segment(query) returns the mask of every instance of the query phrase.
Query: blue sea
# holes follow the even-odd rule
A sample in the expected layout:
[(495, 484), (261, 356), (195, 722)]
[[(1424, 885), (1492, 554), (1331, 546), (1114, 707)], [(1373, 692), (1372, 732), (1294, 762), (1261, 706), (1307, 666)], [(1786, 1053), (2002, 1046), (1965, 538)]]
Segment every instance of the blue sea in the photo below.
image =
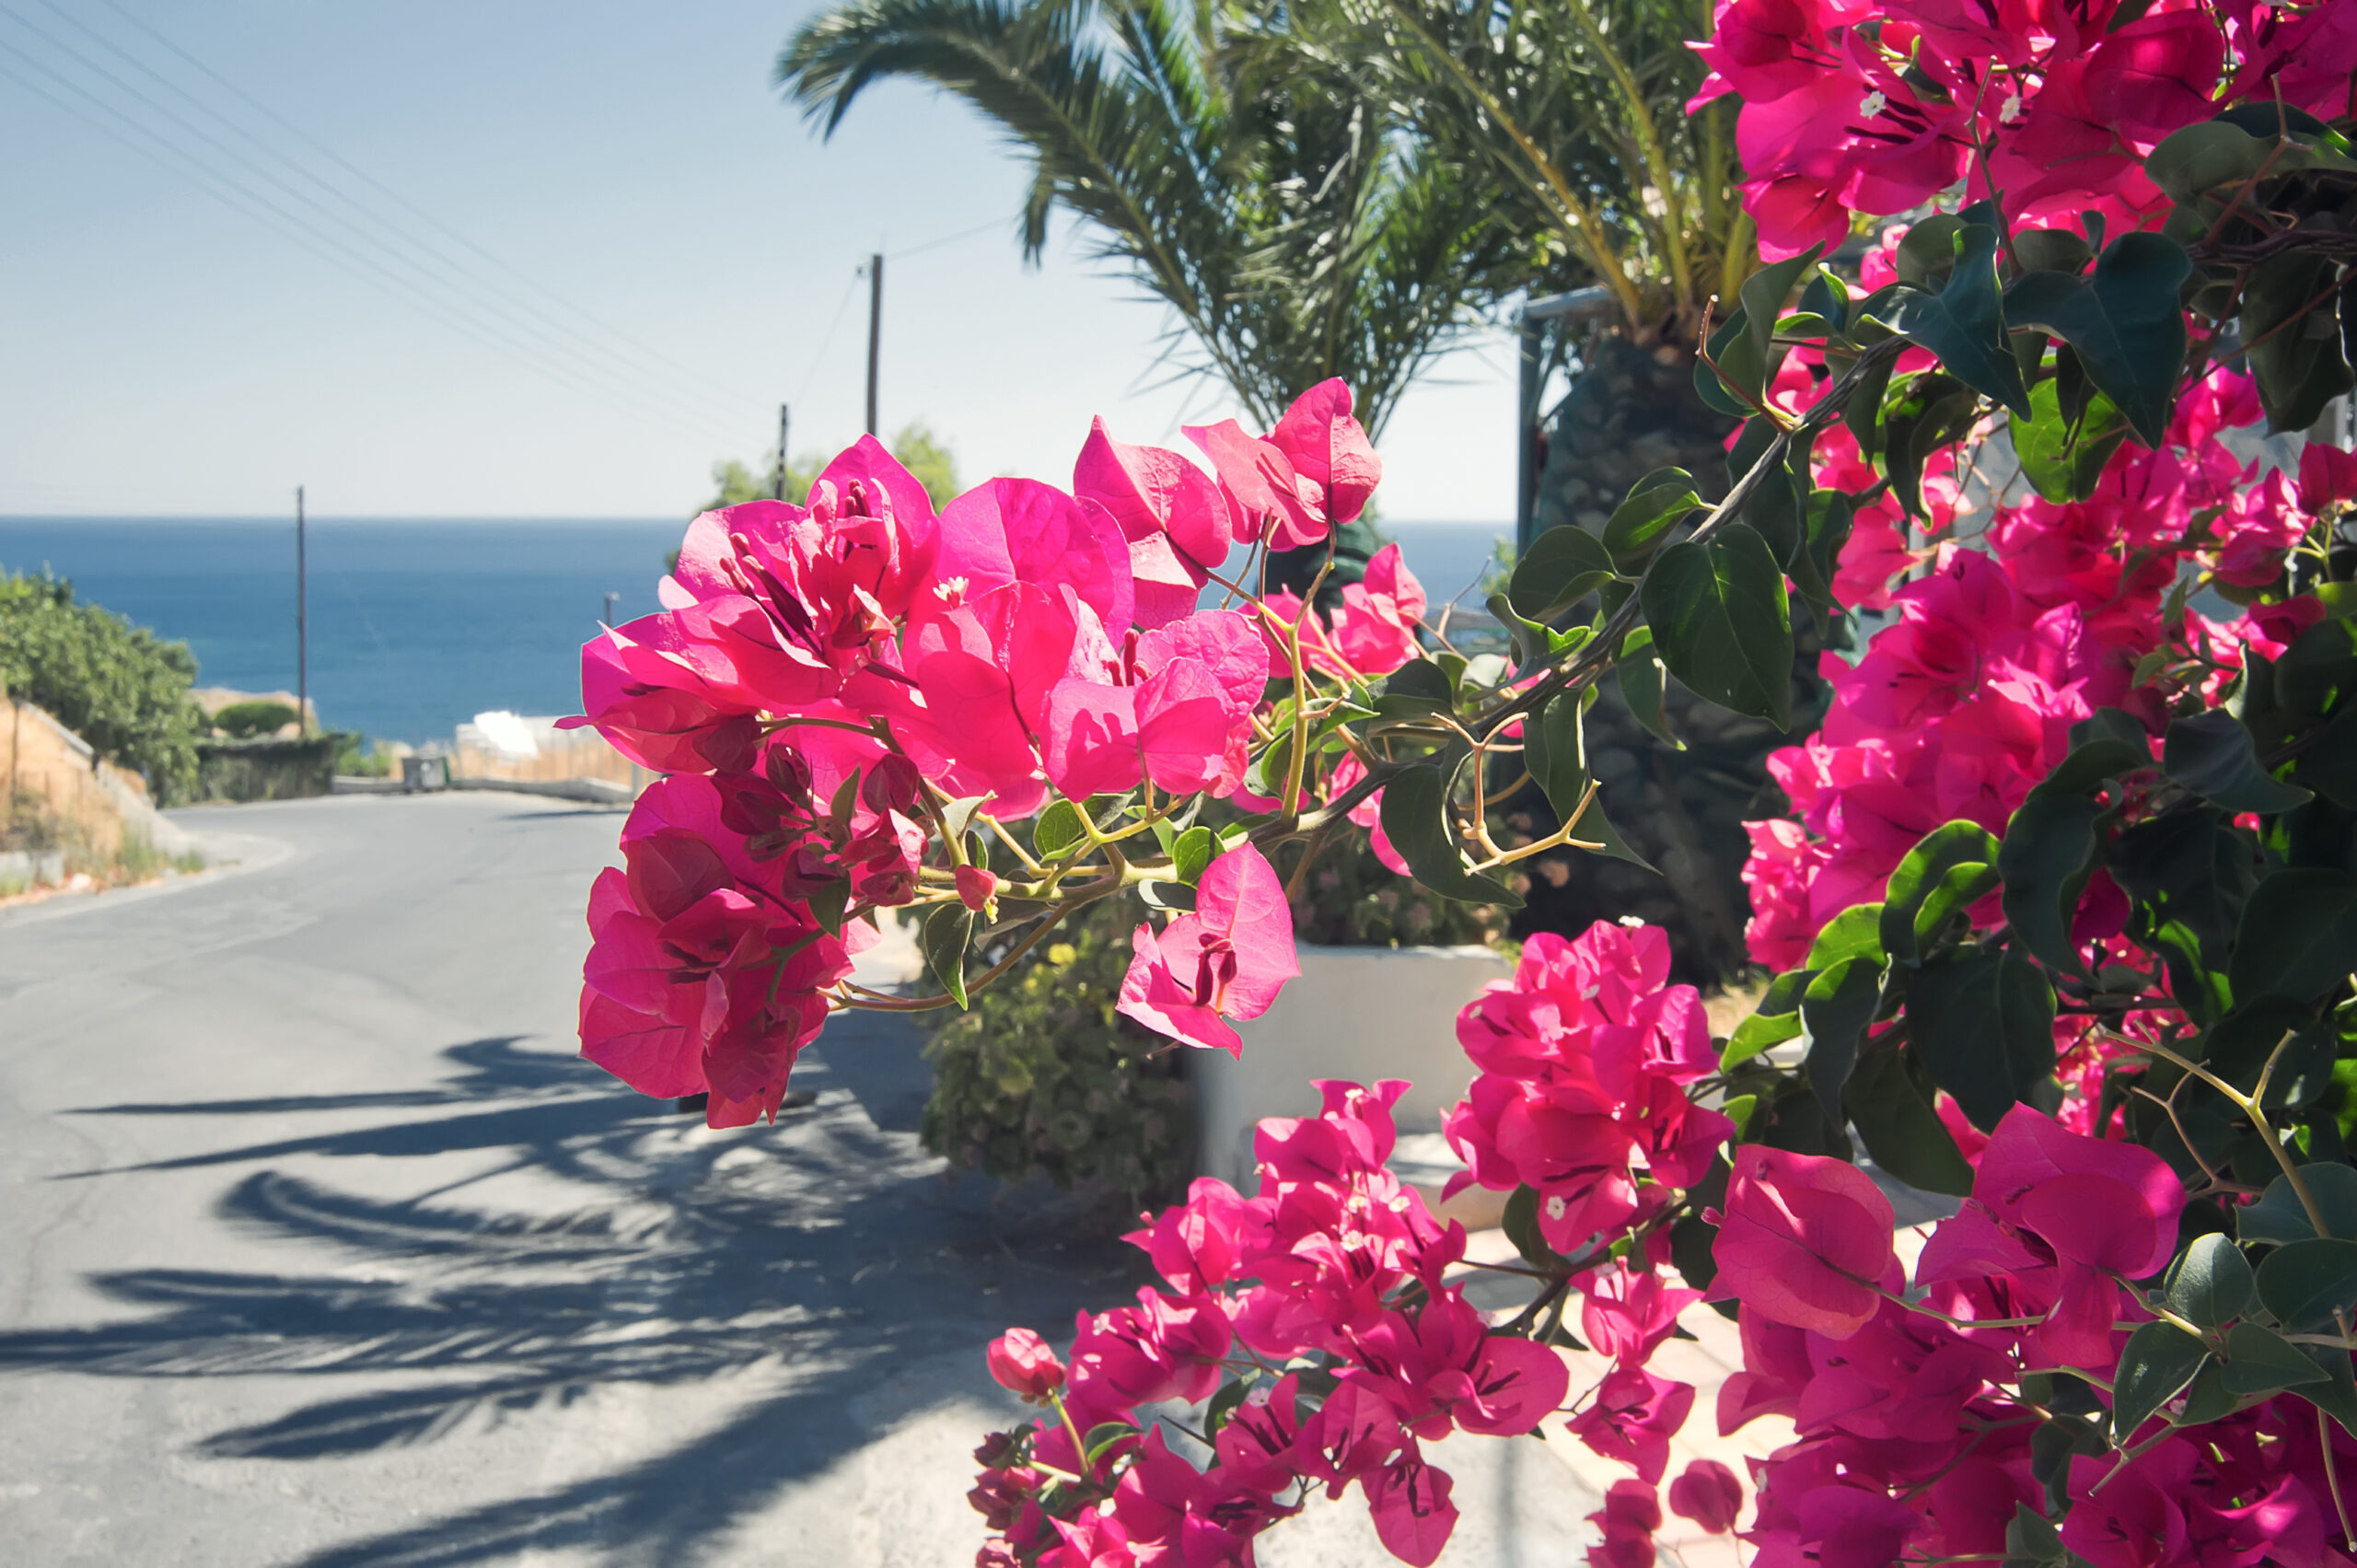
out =
[[(656, 582), (685, 527), (682, 519), (312, 519), (308, 529), (310, 691), (324, 725), (412, 743), (448, 738), (458, 725), (488, 709), (549, 715), (578, 711), (578, 645), (595, 634), (611, 593), (616, 622), (656, 611)], [(0, 571), (52, 572), (73, 582), (76, 595), (190, 647), (201, 665), (198, 684), (262, 691), (296, 688), (296, 544), (292, 519), (0, 517)], [(1476, 582), (1504, 526), (1456, 523), (1386, 523), (1435, 605)]]

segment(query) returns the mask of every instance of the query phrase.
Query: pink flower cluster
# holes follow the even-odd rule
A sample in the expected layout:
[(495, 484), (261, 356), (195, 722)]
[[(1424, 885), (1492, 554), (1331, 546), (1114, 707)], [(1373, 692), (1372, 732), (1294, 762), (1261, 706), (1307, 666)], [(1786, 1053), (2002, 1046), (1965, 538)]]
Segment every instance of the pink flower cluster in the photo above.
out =
[[(1425, 1459), (1422, 1446), (1457, 1431), (1505, 1436), (1529, 1431), (1564, 1402), (1569, 1375), (1558, 1353), (1525, 1339), (1497, 1335), (1444, 1273), (1463, 1256), (1463, 1226), (1442, 1226), (1385, 1166), (1396, 1140), (1390, 1108), (1407, 1086), (1390, 1081), (1374, 1087), (1324, 1082), (1318, 1116), (1263, 1121), (1256, 1137), (1260, 1192), (1251, 1199), (1210, 1178), (1129, 1238), (1148, 1252), (1168, 1288), (1141, 1290), (1136, 1307), (1079, 1317), (1068, 1359), (1058, 1365), (1028, 1330), (1014, 1330), (992, 1350), (992, 1368), (1008, 1388), (1054, 1408), (1028, 1429), (993, 1435), (976, 1455), (985, 1468), (971, 1498), (996, 1535), (977, 1560), (985, 1568), (1018, 1563), (1054, 1568), (1210, 1568), (1252, 1562), (1252, 1540), (1318, 1487), (1335, 1498), (1355, 1484), (1387, 1550), (1414, 1565), (1433, 1562), (1457, 1521), (1448, 1476)], [(1179, 1450), (1138, 1408), (1162, 1400), (1205, 1401), (1228, 1374), (1258, 1375), (1202, 1450)]]
[[(2124, 707), (2158, 730), (2165, 715), (2163, 687), (2135, 679), (2140, 660), (2164, 646), (2230, 669), (2235, 650), (2250, 642), (2278, 651), (2299, 626), (2278, 606), (2218, 625), (2189, 610), (2170, 623), (2163, 615), (2182, 561), (2193, 556), (2232, 582), (2272, 582), (2282, 575), (2284, 552), (2357, 482), (2350, 456), (2311, 445), (2297, 486), (2233, 456), (2217, 436), (2261, 417), (2247, 379), (2219, 370), (2184, 398), (2162, 449), (2121, 448), (2088, 501), (2058, 505), (2037, 496), (1996, 507), (1978, 540), (1929, 545), (1930, 570), (1887, 592), (1897, 620), (1875, 635), (1856, 665), (1829, 653), (1819, 663), (1834, 699), (1819, 732), (1771, 756), (1769, 769), (1790, 798), (1794, 818), (1748, 823), (1754, 851), (1743, 875), (1752, 892), (1751, 953), (1775, 970), (1795, 967), (1822, 926), (1843, 909), (1879, 899), (1889, 874), (1926, 831), (1948, 820), (1971, 819), (2001, 836), (2014, 811), (2068, 749), (2070, 726), (2099, 706)], [(2096, 876), (2081, 907), (2082, 935), (2091, 941), (2115, 933), (2126, 910), (2107, 877)], [(1853, 533), (1842, 568), (1897, 559), (1885, 541)], [(1835, 467), (1820, 467), (1820, 483), (1852, 479)]]
[[(1053, 794), (1075, 801), (1139, 788), (1232, 797), (1249, 810), (1271, 805), (1244, 789), (1254, 717), (1271, 675), (1290, 668), (1289, 628), (1301, 609), (1199, 610), (1197, 596), (1237, 543), (1274, 548), (1314, 543), (1361, 514), (1381, 471), (1343, 384), (1333, 380), (1308, 391), (1263, 438), (1231, 422), (1190, 432), (1214, 470), (1091, 429), (1068, 491), (1029, 480), (994, 479), (935, 510), (924, 489), (871, 437), (842, 455), (813, 483), (807, 506), (760, 501), (702, 515), (689, 527), (659, 613), (606, 632), (584, 648), (584, 717), (626, 756), (671, 777), (644, 797), (623, 838), (628, 867), (599, 881), (582, 1008), (585, 1052), (646, 1093), (711, 1093), (714, 1125), (746, 1121), (777, 1105), (795, 1054), (818, 1029), (868, 912), (917, 899), (943, 802), (969, 799), (1001, 821), (1037, 812)], [(1295, 970), (1286, 908), (1258, 850), (1225, 854), (1207, 876), (1198, 911), (1142, 939), (1125, 1010), (1179, 1038), (1236, 1048), (1224, 1017), (1252, 1017)], [(1422, 591), (1387, 546), (1331, 621), (1302, 617), (1316, 667), (1379, 675), (1414, 655)], [(990, 871), (947, 854), (958, 898), (986, 910), (999, 889)]]
[(2357, 11), (2330, 0), (2304, 5), (2222, 0), (2136, 6), (2119, 0), (2026, 0), (2019, 4), (1959, 6), (1945, 0), (1719, 0), (1711, 41), (1695, 46), (1712, 71), (1695, 102), (1738, 95), (1736, 142), (1763, 255), (1775, 259), (1845, 237), (1852, 214), (1892, 215), (1916, 207), (1962, 180), (1972, 201), (1997, 194), (2010, 221), (2074, 223), (2085, 210), (2103, 214), (2113, 234), (2157, 224), (2168, 204), (2142, 170), (2141, 158), (2171, 133), (2235, 102), (2276, 99), (2328, 118), (2349, 112), (2351, 71), (2357, 66)]
[[(1723, 1386), (1716, 1418), (1724, 1434), (1771, 1412), (1794, 1421), (1796, 1439), (1753, 1467), (1759, 1508), (1748, 1538), (1763, 1568), (1878, 1568), (1887, 1562), (2003, 1555), (2017, 1505), (2046, 1512), (2032, 1464), (2032, 1436), (2049, 1417), (2022, 1389), (2025, 1378), (2083, 1371), (2106, 1386), (2130, 1331), (2151, 1316), (2129, 1282), (2158, 1273), (2175, 1251), (2185, 1194), (2173, 1172), (2150, 1150), (2071, 1132), (2026, 1106), (2014, 1108), (1980, 1152), (1972, 1197), (1932, 1233), (1914, 1271), (1912, 1297), (1893, 1246), (1890, 1204), (1864, 1173), (1842, 1162), (1747, 1146), (1737, 1160), (1715, 1247), (1719, 1292), (1738, 1299), (1746, 1368)], [(2338, 1467), (2357, 1454), (2357, 1442), (2286, 1394), (2180, 1436), (2155, 1416), (2131, 1435), (2134, 1457), (2077, 1455), (2068, 1465), (2061, 1543), (2096, 1568), (2246, 1568), (2265, 1560), (2294, 1568), (2340, 1568), (2348, 1561), (2325, 1544), (2337, 1530), (2320, 1428), (2328, 1428)]]

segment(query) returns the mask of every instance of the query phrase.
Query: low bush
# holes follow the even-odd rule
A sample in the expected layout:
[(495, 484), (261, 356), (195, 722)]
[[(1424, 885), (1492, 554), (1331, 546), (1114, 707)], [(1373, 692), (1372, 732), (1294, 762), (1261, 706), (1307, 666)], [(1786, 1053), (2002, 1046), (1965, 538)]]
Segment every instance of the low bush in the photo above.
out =
[(926, 1050), (935, 1065), (934, 1089), (920, 1123), (923, 1145), (959, 1166), (1010, 1183), (1041, 1177), (1066, 1190), (1100, 1196), (1121, 1217), (1183, 1189), (1191, 1165), (1191, 1094), (1178, 1074), (1181, 1051), (1114, 1012), (1121, 979), (1130, 963), (1132, 912), (1110, 900), (1067, 923), (1063, 939), (1040, 947), (1001, 982), (975, 995), (971, 1010), (926, 1015), (939, 1021)]
[(286, 703), (264, 700), (253, 700), (228, 704), (213, 715), (213, 727), (231, 738), (245, 739), (274, 735), (285, 726), (298, 723), (299, 715), (296, 709)]

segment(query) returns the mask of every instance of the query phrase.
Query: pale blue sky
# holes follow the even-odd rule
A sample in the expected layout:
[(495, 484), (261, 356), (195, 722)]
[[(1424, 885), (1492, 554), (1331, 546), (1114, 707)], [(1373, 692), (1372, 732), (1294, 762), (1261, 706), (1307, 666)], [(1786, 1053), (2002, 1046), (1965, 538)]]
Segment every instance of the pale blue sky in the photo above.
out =
[[(772, 441), (776, 402), (795, 401), (796, 451), (842, 446), (859, 432), (865, 324), (859, 261), (981, 229), (887, 264), (882, 422), (924, 418), (949, 439), (969, 479), (1010, 471), (1062, 480), (1096, 412), (1125, 438), (1180, 445), (1177, 424), (1230, 412), (1215, 387), (1155, 387), (1164, 312), (1060, 242), (1042, 270), (1020, 266), (1012, 233), (1023, 167), (965, 110), (901, 84), (872, 90), (831, 143), (820, 143), (769, 87), (771, 62), (809, 5), (440, 0), (365, 6), (310, 0), (0, 0), (0, 513), (272, 514), (300, 482), (322, 513), (354, 515), (662, 515), (696, 501), (714, 458), (755, 455)], [(1384, 511), (1392, 517), (1496, 521), (1511, 515), (1513, 383), (1506, 339), (1494, 333), (1408, 397), (1385, 440)], [(222, 204), (117, 111), (328, 238), (297, 237)], [(459, 236), (433, 227), (305, 145), (136, 24), (141, 23)], [(267, 148), (371, 206), (371, 220)], [(404, 235), (439, 249), (442, 261), (397, 249)], [(402, 253), (444, 280), (417, 285)]]

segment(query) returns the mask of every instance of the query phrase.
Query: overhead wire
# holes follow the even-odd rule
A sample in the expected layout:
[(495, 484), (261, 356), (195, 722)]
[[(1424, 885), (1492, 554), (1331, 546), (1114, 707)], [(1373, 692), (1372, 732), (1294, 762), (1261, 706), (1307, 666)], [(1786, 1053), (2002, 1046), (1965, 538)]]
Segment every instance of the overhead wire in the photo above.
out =
[[(467, 250), (516, 280), (517, 284), (649, 359), (703, 385), (710, 385), (709, 373), (689, 366), (553, 291), (306, 132), (115, 0), (101, 0), (102, 4), (149, 38), (299, 142)], [(726, 389), (735, 396), (749, 398), (752, 395), (734, 388)], [(60, 9), (52, 0), (41, 0), (52, 10)]]
[[(635, 405), (626, 412), (660, 418), (684, 432), (709, 438), (714, 431), (635, 386), (596, 379), (598, 368), (554, 358), (533, 342), (514, 336), (496, 316), (487, 321), (463, 307), (434, 296), (412, 280), (319, 227), (229, 172), (213, 166), (21, 46), (0, 38), (0, 49), (161, 149), (167, 158), (130, 142), (108, 126), (97, 126), (249, 216), (280, 230), (308, 253), (427, 314), (438, 322), (485, 346), (497, 345), (529, 367), (570, 389)], [(53, 47), (88, 71), (300, 203), (349, 230), (353, 226), (177, 113), (1, 2), (0, 14)], [(87, 122), (98, 125), (88, 115), (12, 71), (8, 78)]]

